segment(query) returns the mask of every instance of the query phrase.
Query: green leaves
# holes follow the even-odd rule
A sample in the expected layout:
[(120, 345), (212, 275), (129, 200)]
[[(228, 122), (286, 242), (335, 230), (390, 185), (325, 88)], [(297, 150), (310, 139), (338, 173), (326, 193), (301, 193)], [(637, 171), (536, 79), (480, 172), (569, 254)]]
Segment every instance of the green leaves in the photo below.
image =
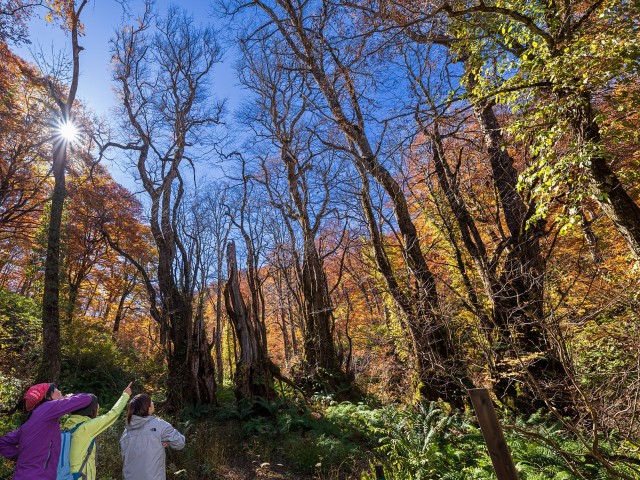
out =
[(10, 372), (18, 378), (23, 378), (34, 369), (39, 359), (41, 336), (41, 329), (40, 308), (32, 299), (16, 294), (11, 293), (0, 289), (0, 349), (2, 353), (0, 364), (5, 372)]
[[(572, 202), (589, 196), (590, 186), (586, 180), (592, 155), (606, 155), (604, 144), (594, 145), (585, 140), (576, 126), (587, 111), (594, 110), (593, 124), (605, 141), (610, 133), (630, 139), (637, 130), (632, 123), (614, 119), (611, 111), (596, 111), (601, 104), (595, 100), (604, 93), (634, 91), (639, 66), (640, 40), (636, 24), (640, 7), (637, 2), (607, 0), (589, 15), (576, 4), (556, 4), (514, 0), (507, 2), (492, 2), (465, 17), (451, 18), (458, 41), (456, 48), (468, 56), (467, 65), (475, 74), (473, 85), (467, 84), (469, 98), (490, 99), (507, 106), (515, 117), (508, 129), (514, 140), (527, 147), (531, 162), (521, 179), (520, 190), (531, 194), (540, 204), (532, 222), (546, 216), (550, 199), (567, 195)], [(621, 117), (631, 108), (632, 102), (620, 101), (615, 111)], [(595, 198), (601, 202), (609, 201), (604, 193)]]

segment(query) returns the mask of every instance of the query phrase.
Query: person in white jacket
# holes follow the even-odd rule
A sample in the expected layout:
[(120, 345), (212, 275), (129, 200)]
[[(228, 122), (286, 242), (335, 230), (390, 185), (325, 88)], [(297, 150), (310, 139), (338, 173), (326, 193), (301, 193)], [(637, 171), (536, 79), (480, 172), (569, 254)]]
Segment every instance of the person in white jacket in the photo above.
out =
[(120, 439), (121, 452), (123, 461), (123, 480), (166, 480), (165, 447), (169, 447), (178, 450), (184, 449), (185, 443), (185, 437), (167, 422), (153, 415), (155, 408), (151, 398), (145, 394), (139, 394), (132, 398), (129, 404), (125, 429)]

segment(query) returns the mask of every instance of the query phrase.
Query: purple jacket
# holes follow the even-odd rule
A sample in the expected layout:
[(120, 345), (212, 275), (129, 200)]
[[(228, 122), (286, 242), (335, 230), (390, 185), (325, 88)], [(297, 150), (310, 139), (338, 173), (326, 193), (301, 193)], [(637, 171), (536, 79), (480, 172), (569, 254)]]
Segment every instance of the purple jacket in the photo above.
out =
[(20, 428), (0, 438), (0, 454), (8, 459), (16, 461), (13, 480), (55, 480), (61, 445), (61, 436), (59, 420), (61, 416), (85, 407), (91, 403), (91, 396), (87, 394), (76, 394), (62, 399), (43, 402), (35, 408), (30, 417)]

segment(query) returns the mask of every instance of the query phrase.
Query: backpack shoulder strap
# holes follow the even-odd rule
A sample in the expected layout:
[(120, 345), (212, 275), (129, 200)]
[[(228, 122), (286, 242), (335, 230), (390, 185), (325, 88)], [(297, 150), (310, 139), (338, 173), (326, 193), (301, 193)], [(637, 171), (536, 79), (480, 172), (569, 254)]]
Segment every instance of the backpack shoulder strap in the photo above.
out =
[(82, 474), (83, 470), (84, 470), (89, 458), (94, 446), (95, 442), (95, 437), (91, 442), (89, 448), (81, 465), (80, 470), (79, 468), (78, 473)]
[(83, 423), (85, 423), (84, 421), (77, 424), (72, 428), (68, 430), (65, 430), (65, 432), (73, 434)]
[[(85, 467), (95, 442), (95, 438), (91, 441), (90, 446), (78, 472), (79, 473), (72, 473), (73, 479), (80, 478), (79, 474), (83, 471)], [(77, 424), (72, 428), (68, 430), (64, 431), (67, 433), (73, 434), (81, 425), (85, 423), (84, 421)]]
[(72, 437), (73, 434), (77, 429), (84, 422), (80, 422), (72, 428), (65, 430), (61, 430), (61, 445), (60, 454), (58, 460), (57, 474), (58, 478), (67, 478), (70, 470), (70, 463), (69, 454)]

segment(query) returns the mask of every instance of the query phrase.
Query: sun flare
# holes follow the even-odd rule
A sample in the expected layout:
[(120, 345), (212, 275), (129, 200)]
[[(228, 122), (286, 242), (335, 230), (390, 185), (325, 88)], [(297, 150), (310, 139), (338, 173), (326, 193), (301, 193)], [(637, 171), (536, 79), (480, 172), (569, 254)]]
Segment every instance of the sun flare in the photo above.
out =
[(78, 128), (70, 121), (61, 122), (58, 128), (61, 137), (68, 142), (73, 142), (79, 134)]

